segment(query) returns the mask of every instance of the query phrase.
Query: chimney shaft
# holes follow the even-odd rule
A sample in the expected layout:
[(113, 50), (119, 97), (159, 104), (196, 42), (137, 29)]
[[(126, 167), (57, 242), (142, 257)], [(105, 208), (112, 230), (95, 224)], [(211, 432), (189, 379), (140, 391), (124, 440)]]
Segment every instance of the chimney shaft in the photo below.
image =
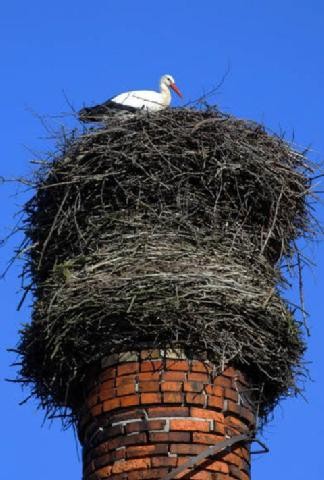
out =
[[(255, 411), (249, 396), (251, 385), (243, 373), (231, 367), (218, 374), (211, 363), (187, 359), (182, 352), (151, 350), (139, 353), (129, 352), (109, 356), (102, 361), (102, 368), (89, 386), (86, 405), (79, 413), (78, 427), (80, 440), (83, 446), (84, 480), (161, 479), (178, 466), (216, 443), (233, 436), (253, 431), (255, 424)], [(249, 480), (250, 464), (249, 444), (240, 444), (229, 451), (207, 458), (191, 469), (184, 471), (175, 478), (202, 480)]]

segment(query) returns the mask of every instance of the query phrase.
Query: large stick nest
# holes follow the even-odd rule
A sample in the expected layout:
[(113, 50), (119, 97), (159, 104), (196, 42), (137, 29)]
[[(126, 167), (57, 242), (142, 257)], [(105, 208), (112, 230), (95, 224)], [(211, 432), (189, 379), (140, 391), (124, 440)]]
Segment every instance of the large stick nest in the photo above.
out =
[(288, 305), (278, 294), (282, 280), (278, 266), (284, 259), (293, 255), (295, 240), (308, 231), (309, 223), (309, 169), (303, 155), (295, 152), (281, 138), (267, 134), (262, 126), (230, 117), (213, 110), (202, 111), (177, 109), (150, 114), (141, 113), (113, 119), (103, 128), (88, 131), (75, 140), (66, 140), (65, 151), (38, 172), (35, 183), (36, 193), (25, 207), (26, 260), (25, 273), (30, 275), (34, 300), (32, 323), (23, 329), (18, 351), (21, 356), (20, 380), (33, 385), (33, 392), (48, 410), (65, 406), (77, 408), (89, 370), (107, 353), (155, 346), (184, 348), (189, 356), (207, 357), (221, 369), (231, 363), (249, 373), (260, 397), (260, 413), (265, 416), (281, 397), (295, 391), (304, 347), (300, 325)]

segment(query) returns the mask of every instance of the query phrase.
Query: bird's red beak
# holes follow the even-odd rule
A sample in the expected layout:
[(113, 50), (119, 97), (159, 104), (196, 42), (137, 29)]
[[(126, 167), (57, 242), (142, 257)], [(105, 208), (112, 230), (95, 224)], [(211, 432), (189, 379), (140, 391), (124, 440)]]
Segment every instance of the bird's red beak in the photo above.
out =
[(174, 83), (170, 85), (170, 87), (178, 96), (182, 98), (183, 96), (179, 89), (178, 88), (175, 83)]

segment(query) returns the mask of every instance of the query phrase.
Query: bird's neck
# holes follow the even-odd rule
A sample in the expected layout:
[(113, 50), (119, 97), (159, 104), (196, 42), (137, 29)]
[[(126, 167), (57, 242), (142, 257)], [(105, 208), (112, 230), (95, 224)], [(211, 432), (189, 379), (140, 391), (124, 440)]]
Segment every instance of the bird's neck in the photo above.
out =
[(171, 100), (171, 95), (169, 87), (164, 84), (161, 84), (160, 87), (161, 94), (163, 98), (164, 99), (166, 104), (169, 104)]

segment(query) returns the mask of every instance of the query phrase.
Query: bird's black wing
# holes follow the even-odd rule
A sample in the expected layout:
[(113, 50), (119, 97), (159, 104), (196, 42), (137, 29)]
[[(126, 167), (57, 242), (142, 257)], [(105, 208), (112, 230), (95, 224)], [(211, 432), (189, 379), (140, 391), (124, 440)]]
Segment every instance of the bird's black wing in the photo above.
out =
[(91, 107), (86, 107), (82, 109), (78, 113), (79, 119), (83, 122), (98, 122), (102, 121), (106, 118), (119, 111), (130, 112), (135, 112), (138, 110), (137, 108), (117, 103), (111, 100), (109, 100), (104, 103)]

